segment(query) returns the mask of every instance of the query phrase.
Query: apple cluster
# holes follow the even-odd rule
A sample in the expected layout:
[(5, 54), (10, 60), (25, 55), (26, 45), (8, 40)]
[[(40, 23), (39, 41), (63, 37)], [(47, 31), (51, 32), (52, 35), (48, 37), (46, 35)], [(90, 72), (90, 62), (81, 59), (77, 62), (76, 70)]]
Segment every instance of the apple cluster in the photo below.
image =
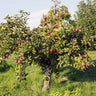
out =
[[(88, 69), (88, 68), (91, 64), (91, 61), (88, 55), (87, 54), (86, 49), (88, 46), (89, 42), (85, 41), (83, 37), (84, 37), (81, 29), (77, 28), (76, 28), (67, 22), (64, 22), (65, 18), (69, 16), (69, 12), (67, 10), (66, 12), (66, 7), (65, 10), (63, 8), (63, 15), (61, 10), (61, 12), (56, 11), (58, 12), (55, 14), (53, 14), (53, 9), (49, 9), (51, 10), (47, 13), (49, 14), (44, 16), (43, 17), (41, 21), (40, 27), (36, 28), (36, 30), (34, 29), (40, 35), (41, 41), (40, 39), (41, 44), (37, 47), (38, 50), (36, 54), (37, 54), (39, 59), (38, 60), (39, 65), (43, 67), (42, 68), (41, 70), (45, 71), (45, 69), (51, 70), (60, 66), (65, 66), (63, 65), (67, 64), (76, 68), (79, 70), (82, 70), (83, 72)], [(62, 8), (61, 6), (60, 8)]]

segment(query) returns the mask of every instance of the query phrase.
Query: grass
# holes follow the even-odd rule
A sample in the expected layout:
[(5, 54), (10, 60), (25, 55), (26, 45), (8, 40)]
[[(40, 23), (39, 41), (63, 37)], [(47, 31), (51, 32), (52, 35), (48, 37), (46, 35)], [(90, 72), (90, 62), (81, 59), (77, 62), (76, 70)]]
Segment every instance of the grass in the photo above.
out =
[[(42, 86), (42, 82), (44, 77), (44, 73), (41, 71), (39, 66), (37, 65), (32, 65), (27, 67), (26, 70), (26, 71), (28, 74), (26, 77), (27, 79), (20, 82), (17, 80), (16, 79), (15, 68), (14, 70), (15, 66), (14, 59), (13, 61), (14, 56), (10, 56), (6, 61), (6, 65), (5, 70), (1, 70), (0, 73), (0, 96), (65, 96), (64, 94), (67, 94), (66, 96), (73, 96), (77, 96), (77, 95), (73, 95), (72, 95), (72, 91), (73, 92), (81, 93), (81, 95), (78, 95), (78, 96), (96, 96), (96, 67), (92, 67), (92, 65), (87, 72), (82, 72), (75, 69), (71, 67), (67, 67), (59, 69), (60, 73), (58, 76), (54, 74), (53, 73), (51, 83), (50, 90), (46, 92), (42, 92), (41, 90)], [(92, 59), (95, 64), (96, 64), (96, 51), (90, 51), (88, 53)], [(76, 91), (78, 87), (79, 90), (80, 88), (80, 92), (78, 91)], [(70, 95), (68, 95), (69, 94), (70, 92)]]

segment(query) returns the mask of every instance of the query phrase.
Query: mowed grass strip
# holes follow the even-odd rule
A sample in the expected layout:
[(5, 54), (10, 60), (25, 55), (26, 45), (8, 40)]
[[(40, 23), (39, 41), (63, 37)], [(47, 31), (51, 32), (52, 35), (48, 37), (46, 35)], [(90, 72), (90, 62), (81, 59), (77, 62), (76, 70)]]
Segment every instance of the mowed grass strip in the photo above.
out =
[[(55, 93), (58, 92), (59, 92), (60, 96), (64, 96), (66, 90), (70, 90), (70, 92), (77, 88), (81, 89), (81, 92), (82, 96), (96, 96), (96, 67), (92, 67), (92, 66), (85, 72), (79, 71), (71, 67), (67, 66), (64, 68), (59, 69), (60, 74), (56, 75), (57, 74), (53, 74), (52, 77), (50, 89), (49, 91), (45, 92), (42, 93), (41, 90), (44, 77), (44, 72), (42, 72), (40, 67), (37, 65), (32, 65), (27, 67), (25, 72), (29, 74), (26, 76), (26, 80), (24, 80), (20, 82), (17, 80), (16, 79), (15, 66), (16, 64), (14, 62), (14, 54), (7, 59), (6, 60), (9, 67), (5, 67), (7, 68), (4, 72), (0, 72), (0, 96), (54, 96)], [(96, 66), (96, 51), (89, 51), (88, 53), (89, 55), (92, 59)], [(54, 94), (53, 95), (49, 95), (52, 94)]]

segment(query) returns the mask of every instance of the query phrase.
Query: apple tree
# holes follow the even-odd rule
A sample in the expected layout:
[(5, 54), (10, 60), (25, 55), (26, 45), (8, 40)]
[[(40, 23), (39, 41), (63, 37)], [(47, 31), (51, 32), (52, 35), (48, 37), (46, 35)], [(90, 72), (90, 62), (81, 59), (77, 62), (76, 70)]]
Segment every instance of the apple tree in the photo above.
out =
[[(22, 52), (25, 49), (21, 50), (21, 53), (18, 54), (18, 53), (22, 45), (25, 46), (26, 46), (25, 43), (29, 41), (30, 30), (27, 26), (27, 22), (26, 24), (28, 17), (29, 13), (25, 12), (24, 13), (21, 9), (20, 14), (17, 14), (13, 16), (8, 16), (10, 15), (6, 16), (5, 20), (6, 18), (6, 23), (1, 23), (0, 28), (0, 57), (2, 57), (2, 59), (5, 59), (12, 54), (13, 54), (17, 57), (14, 60), (15, 63), (17, 63), (16, 67), (17, 77), (17, 78), (24, 79), (25, 77), (25, 72), (24, 72), (26, 65), (25, 63), (21, 63), (23, 62), (21, 61), (25, 59)], [(22, 58), (18, 58), (20, 57), (19, 54), (23, 57)]]
[(25, 67), (29, 65), (34, 61), (40, 65), (43, 72), (44, 70), (45, 72), (45, 77), (43, 86), (42, 91), (44, 91), (48, 89), (51, 81), (51, 77), (52, 73), (60, 67), (64, 67), (65, 65), (69, 65), (74, 67), (78, 69), (78, 70), (82, 70), (84, 72), (89, 68), (87, 67), (91, 66), (91, 61), (88, 55), (86, 50), (87, 44), (83, 42), (85, 42), (84, 34), (82, 30), (70, 24), (69, 21), (71, 15), (68, 11), (68, 8), (65, 6), (57, 6), (58, 4), (57, 0), (53, 1), (55, 2), (55, 6), (51, 7), (47, 15), (43, 15), (40, 26), (36, 28), (33, 28), (32, 32), (26, 25), (27, 18), (29, 14), (25, 12), (22, 11), (21, 10), (19, 15), (12, 16), (8, 16), (6, 17), (7, 23), (5, 23), (1, 24), (0, 29), (0, 56), (4, 59), (8, 57), (9, 55), (13, 53), (15, 55), (15, 59), (14, 61), (17, 65), (16, 64), (17, 79), (19, 79), (21, 80), (25, 78)]
[(50, 8), (47, 15), (43, 15), (42, 20), (41, 18), (41, 23), (39, 27), (33, 30), (38, 37), (35, 37), (34, 43), (33, 43), (34, 45), (32, 49), (34, 49), (35, 55), (33, 56), (33, 60), (35, 60), (35, 57), (38, 64), (42, 67), (42, 71), (45, 71), (45, 75), (46, 75), (43, 86), (42, 91), (44, 91), (48, 89), (51, 81), (51, 76), (54, 71), (60, 67), (64, 67), (66, 65), (72, 66), (78, 69), (78, 70), (82, 70), (84, 72), (89, 68), (87, 67), (91, 66), (91, 60), (88, 55), (86, 50), (86, 46), (88, 46), (83, 42), (85, 41), (83, 36), (84, 36), (83, 32), (77, 28), (76, 28), (70, 24), (69, 25), (69, 20), (71, 15), (68, 11), (68, 8), (65, 6), (54, 6)]

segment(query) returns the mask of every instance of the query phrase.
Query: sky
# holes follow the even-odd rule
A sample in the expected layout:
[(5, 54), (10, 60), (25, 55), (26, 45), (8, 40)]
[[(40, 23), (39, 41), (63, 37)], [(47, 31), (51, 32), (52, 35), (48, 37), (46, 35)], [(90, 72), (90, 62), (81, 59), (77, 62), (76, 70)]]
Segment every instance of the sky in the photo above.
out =
[[(0, 3), (0, 23), (3, 22), (5, 22), (4, 18), (8, 15), (11, 15), (9, 16), (13, 15), (18, 14), (19, 11), (22, 10), (27, 11), (25, 12), (30, 12), (30, 14), (28, 22), (28, 26), (30, 26), (32, 28), (38, 26), (42, 17), (42, 15), (47, 13), (50, 8), (50, 6), (54, 5), (54, 3), (50, 0), (1, 0)], [(73, 19), (73, 14), (75, 14), (76, 9), (77, 11), (77, 6), (81, 0), (58, 0), (61, 1), (61, 5), (63, 5), (67, 6), (69, 11), (71, 14), (71, 15)]]

